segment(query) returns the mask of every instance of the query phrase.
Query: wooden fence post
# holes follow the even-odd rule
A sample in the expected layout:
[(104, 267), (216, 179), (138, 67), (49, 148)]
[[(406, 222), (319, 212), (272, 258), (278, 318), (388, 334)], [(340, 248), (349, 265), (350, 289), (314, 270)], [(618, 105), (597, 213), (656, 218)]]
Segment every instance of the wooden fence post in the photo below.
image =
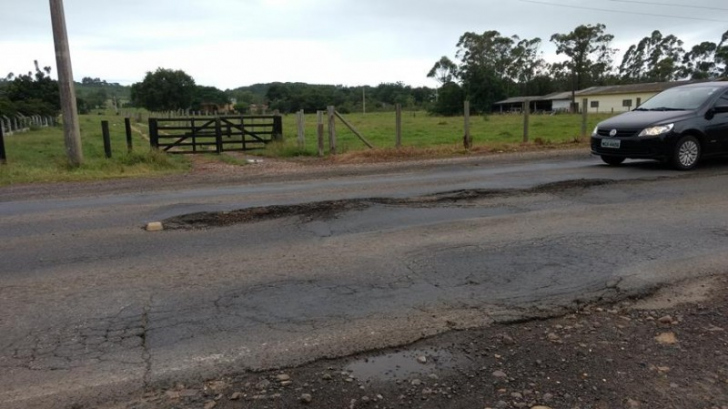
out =
[(305, 147), (305, 125), (304, 110), (299, 110), (296, 117), (297, 121), (297, 136), (298, 146), (302, 151)]
[(582, 130), (581, 135), (582, 139), (583, 139), (587, 138), (588, 126), (588, 100), (589, 99), (585, 98), (582, 101)]
[(109, 126), (109, 121), (102, 121), (101, 123), (102, 127), (102, 131), (104, 147), (105, 156), (108, 160), (112, 157)]
[(523, 103), (524, 124), (523, 129), (523, 143), (529, 143), (529, 136), (530, 114), (530, 102), (527, 98)]
[(282, 116), (279, 114), (275, 114), (273, 118), (274, 122), (273, 127), (273, 140), (275, 141), (282, 142), (283, 140), (283, 133)]
[(401, 104), (396, 104), (396, 148), (401, 148), (402, 136), (402, 109)]
[(221, 121), (219, 117), (215, 117), (215, 125), (216, 147), (216, 152), (218, 155), (222, 153), (223, 149), (222, 144), (222, 126)]
[(335, 106), (328, 106), (327, 110), (328, 118), (328, 127), (329, 139), (330, 155), (336, 155), (336, 141), (335, 118)]
[(4, 125), (0, 119), (0, 165), (6, 165), (7, 163), (6, 152), (5, 148), (4, 135)]
[(149, 129), (150, 143), (152, 148), (158, 150), (159, 146), (158, 124), (156, 119), (150, 117), (149, 122)]
[(323, 157), (325, 148), (324, 143), (324, 122), (323, 111), (317, 111), (317, 120), (318, 154), (319, 157)]
[(464, 107), (464, 148), (468, 150), (472, 148), (472, 137), (470, 127), (470, 102), (465, 100)]
[(133, 151), (132, 130), (131, 125), (131, 121), (129, 117), (125, 117), (125, 127), (127, 146), (128, 152), (132, 152)]

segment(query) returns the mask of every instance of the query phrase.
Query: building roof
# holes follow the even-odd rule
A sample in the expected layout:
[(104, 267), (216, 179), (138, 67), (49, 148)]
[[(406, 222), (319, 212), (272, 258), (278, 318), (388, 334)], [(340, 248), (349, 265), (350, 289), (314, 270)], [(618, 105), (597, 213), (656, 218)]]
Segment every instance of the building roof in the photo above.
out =
[(493, 103), (496, 105), (514, 104), (519, 103), (523, 103), (527, 100), (532, 101), (542, 101), (546, 100), (545, 97), (541, 96), (521, 96), (519, 97), (512, 97), (505, 100), (500, 101)]
[[(603, 86), (596, 86), (575, 92), (575, 97), (582, 97), (606, 95), (635, 94), (633, 93), (658, 93), (670, 88), (701, 82), (691, 80), (687, 81), (661, 82), (621, 85)], [(521, 104), (527, 99), (532, 102), (537, 101), (545, 101), (568, 100), (572, 100), (572, 91), (557, 92), (542, 96), (527, 96), (513, 97), (494, 103), (494, 105)]]
[(624, 85), (600, 86), (591, 87), (577, 92), (576, 96), (614, 95), (622, 94), (645, 93), (657, 93), (673, 87), (690, 84), (695, 81), (677, 81), (675, 82), (665, 82), (645, 83)]
[(568, 92), (557, 92), (541, 97), (545, 100), (571, 100), (572, 96), (572, 92), (570, 91), (566, 91)]

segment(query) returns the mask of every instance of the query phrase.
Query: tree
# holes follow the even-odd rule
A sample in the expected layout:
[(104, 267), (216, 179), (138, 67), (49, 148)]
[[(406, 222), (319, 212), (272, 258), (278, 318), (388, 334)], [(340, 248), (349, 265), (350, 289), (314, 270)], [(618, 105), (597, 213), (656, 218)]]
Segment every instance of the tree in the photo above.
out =
[(660, 31), (656, 30), (649, 36), (644, 38), (637, 44), (630, 47), (625, 54), (619, 69), (621, 79), (626, 82), (665, 82), (679, 80), (684, 74), (682, 63), (686, 51), (682, 48), (683, 42), (673, 35), (664, 36)]
[(435, 63), (435, 64), (427, 75), (428, 78), (433, 78), (438, 81), (442, 85), (451, 82), (458, 77), (458, 69), (457, 65), (446, 56), (443, 56), (439, 61)]
[[(518, 36), (504, 37), (497, 31), (487, 31), (482, 34), (467, 32), (461, 36), (457, 44), (458, 50), (456, 55), (460, 60), (458, 71), (462, 87), (474, 110), (483, 112), (491, 109), (493, 103), (505, 97), (519, 87), (532, 79), (543, 65), (543, 61), (540, 57), (539, 48), (542, 41), (538, 38), (521, 40)], [(527, 87), (521, 86), (522, 91)]]
[(728, 76), (728, 30), (722, 36), (721, 41), (717, 44), (712, 42), (706, 41), (696, 45), (688, 52), (684, 55), (684, 61), (683, 76), (698, 80), (709, 79), (714, 79)]
[(196, 85), (194, 79), (183, 71), (158, 68), (154, 73), (148, 71), (143, 81), (132, 85), (131, 94), (132, 101), (135, 106), (143, 107), (151, 111), (166, 111), (190, 108), (196, 91)]
[(44, 67), (41, 69), (37, 61), (34, 61), (35, 69), (35, 73), (29, 71), (27, 75), (8, 75), (5, 79), (10, 80), (3, 92), (5, 101), (2, 110), (0, 114), (9, 115), (20, 113), (27, 116), (34, 115), (54, 116), (58, 114), (60, 110), (60, 95), (58, 82), (50, 78), (51, 67)]
[(441, 87), (439, 91), (439, 96), (437, 101), (431, 109), (430, 112), (434, 114), (446, 116), (453, 116), (463, 114), (465, 95), (462, 88), (456, 83), (452, 82), (448, 82)]
[(201, 110), (203, 105), (215, 105), (217, 106), (229, 104), (230, 99), (225, 92), (215, 87), (209, 86), (196, 86), (191, 106), (192, 110)]
[(551, 40), (556, 46), (558, 55), (564, 54), (570, 59), (565, 63), (572, 75), (572, 91), (583, 89), (591, 85), (603, 83), (607, 80), (612, 69), (612, 58), (616, 50), (609, 47), (615, 36), (605, 33), (606, 27), (603, 23), (595, 25), (580, 25), (571, 32), (566, 34), (553, 34)]

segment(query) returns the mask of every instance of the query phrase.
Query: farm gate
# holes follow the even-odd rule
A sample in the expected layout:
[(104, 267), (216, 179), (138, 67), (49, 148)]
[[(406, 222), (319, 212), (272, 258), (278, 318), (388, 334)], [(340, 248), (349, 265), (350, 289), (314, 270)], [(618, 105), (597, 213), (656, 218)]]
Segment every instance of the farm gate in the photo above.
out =
[(152, 147), (169, 153), (180, 154), (211, 153), (220, 153), (228, 151), (245, 151), (263, 149), (268, 143), (283, 139), (282, 117), (278, 115), (270, 116), (237, 116), (174, 118), (149, 118), (150, 143)]

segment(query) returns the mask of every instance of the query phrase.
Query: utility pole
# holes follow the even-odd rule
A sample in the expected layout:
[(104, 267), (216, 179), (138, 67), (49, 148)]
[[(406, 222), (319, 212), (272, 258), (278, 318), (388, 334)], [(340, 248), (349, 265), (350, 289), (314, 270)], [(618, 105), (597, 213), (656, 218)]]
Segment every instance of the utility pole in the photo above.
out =
[(50, 8), (56, 55), (58, 78), (60, 92), (65, 144), (69, 163), (73, 166), (82, 165), (83, 159), (75, 91), (67, 32), (64, 9), (62, 0), (50, 0)]

